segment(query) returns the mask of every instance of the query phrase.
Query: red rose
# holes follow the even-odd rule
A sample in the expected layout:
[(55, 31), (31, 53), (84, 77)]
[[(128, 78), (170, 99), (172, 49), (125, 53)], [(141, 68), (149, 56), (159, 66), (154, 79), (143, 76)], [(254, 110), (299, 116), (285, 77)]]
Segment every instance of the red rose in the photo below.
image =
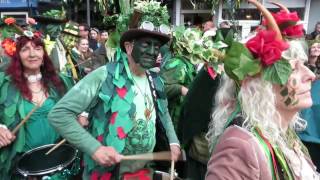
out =
[(261, 54), (260, 58), (263, 64), (263, 65), (267, 66), (271, 65), (277, 61), (281, 59), (281, 57), (282, 51), (283, 51), (287, 44), (283, 42), (279, 41), (274, 41), (274, 42), (266, 44), (265, 45)]
[(7, 18), (3, 21), (8, 25), (16, 23), (16, 20), (14, 18), (10, 17), (11, 18)]
[(275, 19), (277, 24), (280, 25), (284, 23), (295, 23), (299, 21), (300, 21), (300, 19), (297, 13), (298, 12), (293, 12), (287, 13), (286, 11), (282, 10), (280, 11), (272, 14)]
[(262, 30), (255, 37), (249, 40), (246, 44), (246, 46), (253, 55), (256, 58), (260, 59), (263, 65), (268, 66), (279, 60), (280, 60), (282, 52), (283, 51), (289, 47), (287, 43), (283, 41), (280, 41), (275, 39), (276, 35), (277, 34), (273, 31)]
[(276, 34), (274, 31), (260, 30), (257, 35), (249, 40), (246, 44), (246, 46), (250, 51), (253, 55), (256, 58), (260, 56), (261, 52), (262, 50), (263, 52), (263, 47), (265, 43), (271, 42), (274, 38)]
[(286, 36), (292, 37), (299, 38), (304, 36), (303, 27), (303, 25), (301, 24), (298, 25), (290, 26), (284, 29), (282, 32), (283, 35)]

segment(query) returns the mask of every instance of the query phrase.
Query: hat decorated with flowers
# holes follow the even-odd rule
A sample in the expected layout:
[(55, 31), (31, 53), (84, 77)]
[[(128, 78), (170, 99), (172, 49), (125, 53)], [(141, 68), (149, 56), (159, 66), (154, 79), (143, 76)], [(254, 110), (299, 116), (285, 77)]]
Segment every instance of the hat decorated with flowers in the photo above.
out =
[(257, 7), (262, 13), (265, 19), (262, 24), (268, 28), (259, 30), (256, 35), (252, 37), (246, 42), (244, 44), (233, 40), (229, 45), (224, 60), (224, 69), (228, 76), (234, 80), (240, 86), (242, 80), (249, 76), (261, 75), (263, 79), (271, 82), (271, 83), (283, 85), (287, 83), (289, 77), (292, 71), (291, 65), (287, 60), (294, 58), (307, 58), (305, 51), (301, 54), (305, 49), (303, 44), (304, 40), (298, 39), (303, 37), (303, 32), (302, 25), (297, 24), (300, 19), (298, 17), (296, 12), (291, 13), (283, 6), (277, 3), (273, 3), (281, 8), (280, 12), (271, 14), (269, 11), (256, 0), (247, 0)]
[(27, 21), (28, 26), (25, 28), (23, 28), (16, 24), (16, 19), (12, 17), (7, 17), (9, 18), (5, 18), (0, 21), (1, 33), (1, 46), (4, 50), (4, 51), (7, 55), (12, 56), (16, 51), (16, 42), (19, 37), (24, 36), (30, 38), (41, 38), (42, 34), (38, 31), (34, 30), (31, 25), (35, 25), (37, 22), (32, 18), (28, 18)]

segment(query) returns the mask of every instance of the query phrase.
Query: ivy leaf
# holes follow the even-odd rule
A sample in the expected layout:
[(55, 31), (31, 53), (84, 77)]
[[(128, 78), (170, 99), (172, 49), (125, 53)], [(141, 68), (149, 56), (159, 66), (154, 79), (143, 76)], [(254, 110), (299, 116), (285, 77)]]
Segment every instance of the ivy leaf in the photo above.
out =
[(260, 72), (261, 68), (260, 61), (254, 60), (253, 56), (250, 53), (247, 48), (244, 47), (244, 45), (238, 42), (233, 42), (224, 61), (225, 72), (233, 79), (239, 81), (244, 79), (246, 75), (248, 75), (252, 76)]
[(292, 73), (292, 69), (290, 64), (287, 60), (283, 59), (280, 60), (276, 62), (272, 65), (266, 68), (265, 69), (263, 72), (263, 77), (264, 79), (273, 83), (279, 84), (282, 85), (286, 84), (291, 73)]

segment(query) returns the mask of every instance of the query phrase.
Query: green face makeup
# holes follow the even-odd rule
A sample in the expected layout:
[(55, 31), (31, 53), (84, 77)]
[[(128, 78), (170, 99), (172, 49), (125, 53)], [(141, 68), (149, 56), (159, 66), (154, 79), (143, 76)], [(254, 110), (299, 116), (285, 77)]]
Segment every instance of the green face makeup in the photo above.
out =
[(296, 79), (292, 79), (291, 82), (289, 82), (287, 86), (282, 86), (280, 92), (280, 94), (283, 98), (284, 104), (287, 106), (295, 106), (299, 102), (297, 98), (296, 97), (296, 89), (297, 81)]
[(158, 55), (159, 55), (161, 43), (158, 39), (152, 38), (148, 37), (150, 38), (142, 38), (135, 40), (134, 39), (133, 46), (132, 57), (137, 64), (140, 64), (141, 67), (145, 69), (149, 69), (155, 67), (156, 65), (156, 60)]

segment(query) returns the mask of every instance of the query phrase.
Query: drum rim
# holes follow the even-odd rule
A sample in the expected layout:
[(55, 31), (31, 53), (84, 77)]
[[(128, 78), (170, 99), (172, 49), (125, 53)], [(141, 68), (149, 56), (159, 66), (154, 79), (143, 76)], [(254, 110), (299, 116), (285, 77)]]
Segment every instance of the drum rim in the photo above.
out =
[(72, 146), (68, 144), (63, 144), (60, 146), (66, 146), (70, 147), (75, 150), (74, 155), (74, 157), (69, 161), (60, 165), (50, 168), (49, 168), (45, 170), (41, 170), (37, 172), (31, 171), (33, 172), (25, 171), (19, 168), (19, 166), (18, 166), (21, 159), (27, 155), (31, 154), (31, 152), (33, 152), (39, 149), (42, 149), (47, 147), (57, 145), (55, 144), (48, 144), (46, 145), (40, 146), (36, 148), (30, 150), (26, 152), (20, 157), (16, 168), (18, 172), (22, 175), (26, 177), (29, 176), (38, 176), (52, 173), (58, 171), (62, 166), (62, 170), (63, 169), (71, 164), (76, 158), (78, 153), (78, 149), (77, 149)]

